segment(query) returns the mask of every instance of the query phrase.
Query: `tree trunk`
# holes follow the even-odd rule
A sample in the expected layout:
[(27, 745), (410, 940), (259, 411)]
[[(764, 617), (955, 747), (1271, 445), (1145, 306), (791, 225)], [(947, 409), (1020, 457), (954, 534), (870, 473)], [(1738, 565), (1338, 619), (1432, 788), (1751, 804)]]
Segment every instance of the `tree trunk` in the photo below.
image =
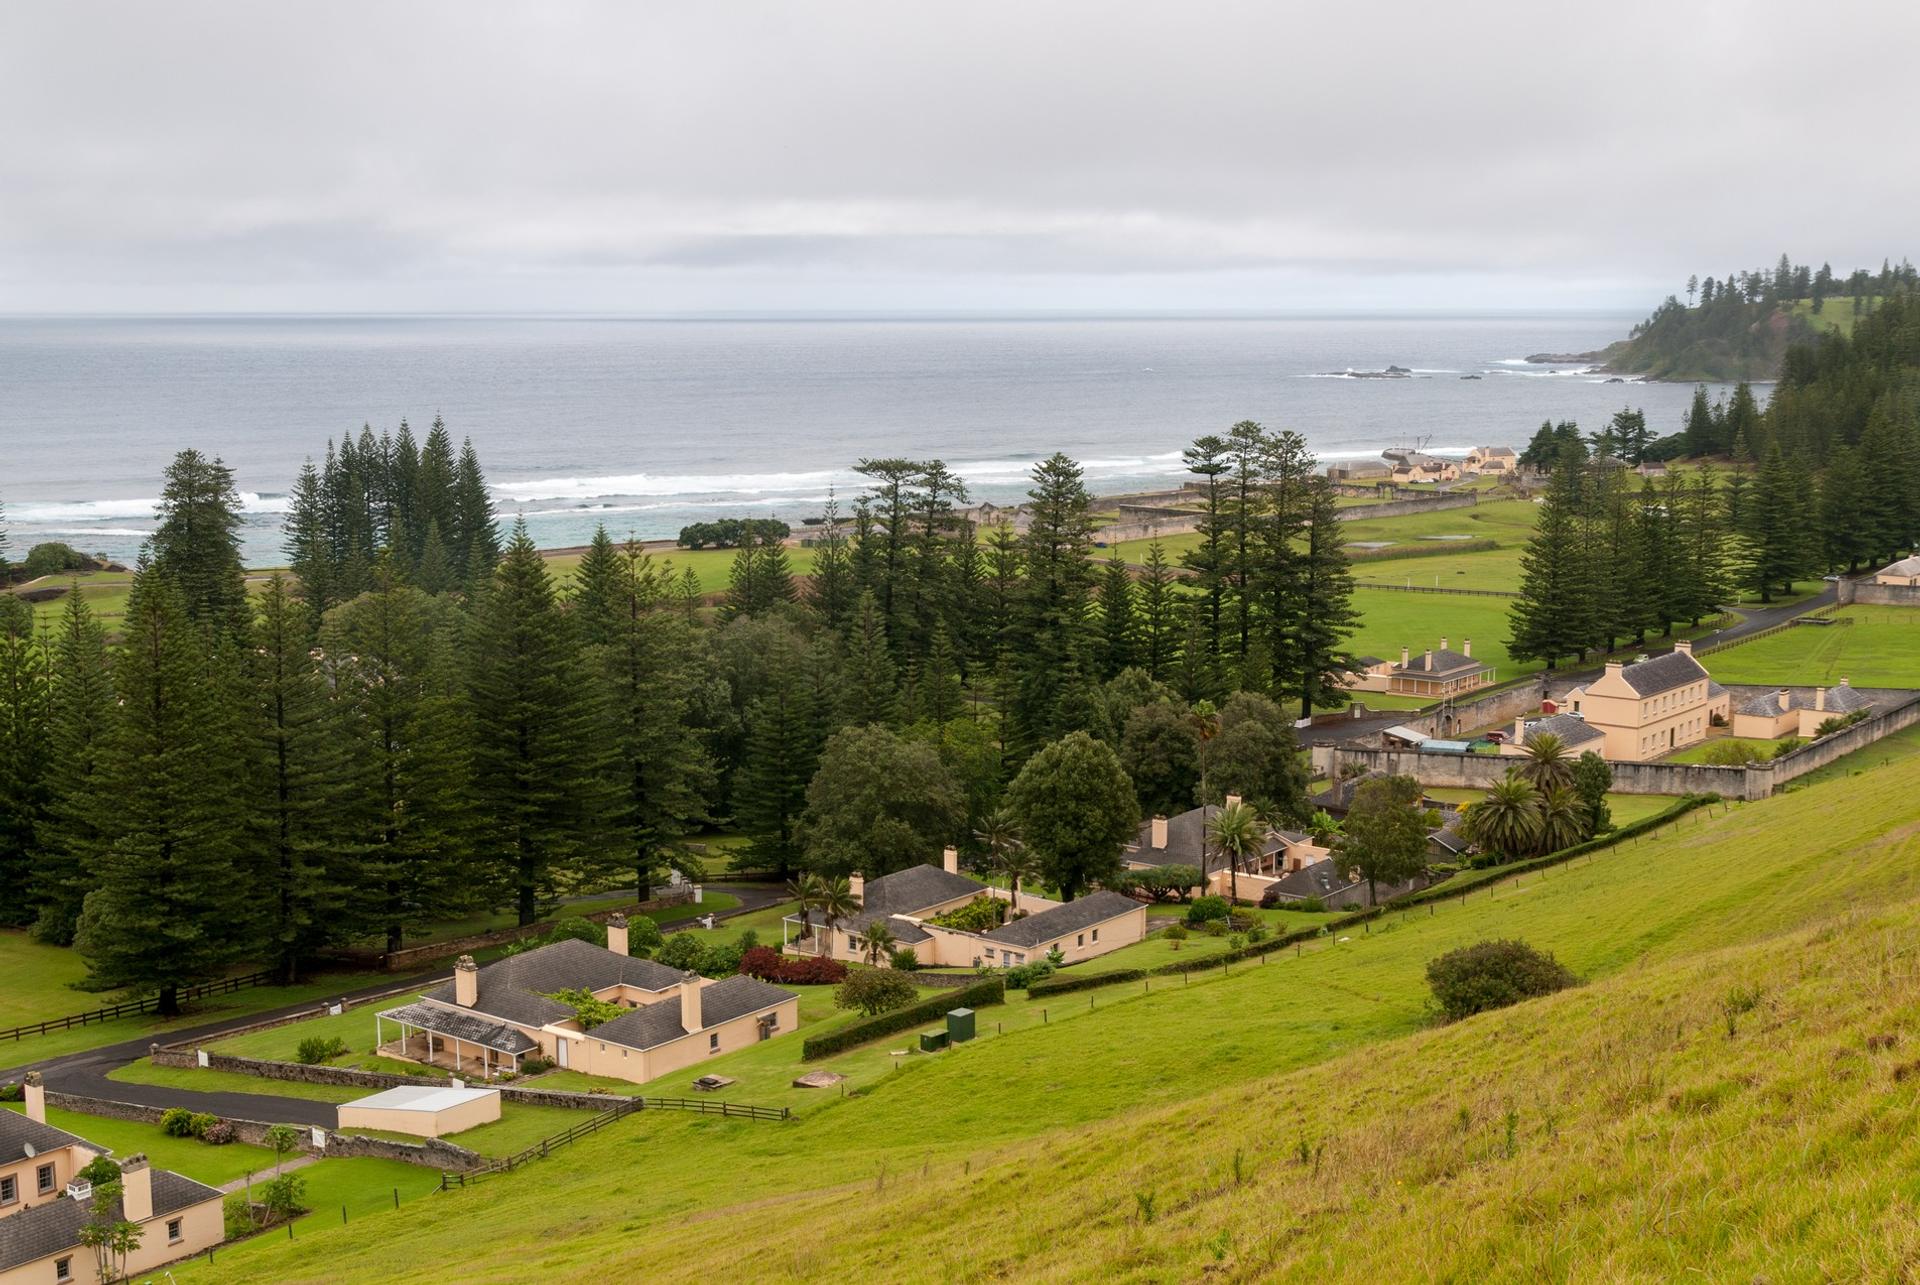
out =
[(175, 985), (170, 984), (160, 987), (157, 1002), (157, 1015), (165, 1017), (179, 1016), (180, 1010), (178, 990)]

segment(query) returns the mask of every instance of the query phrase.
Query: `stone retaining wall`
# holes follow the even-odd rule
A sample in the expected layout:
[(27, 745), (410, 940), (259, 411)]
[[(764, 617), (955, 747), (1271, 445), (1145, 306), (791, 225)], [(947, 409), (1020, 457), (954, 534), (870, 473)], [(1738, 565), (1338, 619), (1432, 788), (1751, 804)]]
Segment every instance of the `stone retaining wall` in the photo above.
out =
[(1857, 581), (1843, 578), (1836, 583), (1838, 605), (1869, 605), (1920, 606), (1920, 587), (1878, 584), (1868, 580)]
[(1456, 494), (1417, 495), (1381, 503), (1347, 507), (1336, 511), (1336, 521), (1359, 521), (1472, 507), (1478, 503), (1478, 493), (1468, 492)]
[[(325, 1148), (313, 1146), (311, 1127), (296, 1125), (299, 1153), (352, 1158), (375, 1158), (397, 1160), (427, 1168), (463, 1171), (480, 1168), (488, 1159), (466, 1148), (438, 1139), (423, 1139), (418, 1143), (328, 1132)], [(167, 1108), (109, 1100), (49, 1090), (45, 1096), (49, 1106), (104, 1118), (157, 1125)], [(234, 1129), (237, 1142), (263, 1146), (266, 1132), (272, 1125), (262, 1122), (220, 1117)]]

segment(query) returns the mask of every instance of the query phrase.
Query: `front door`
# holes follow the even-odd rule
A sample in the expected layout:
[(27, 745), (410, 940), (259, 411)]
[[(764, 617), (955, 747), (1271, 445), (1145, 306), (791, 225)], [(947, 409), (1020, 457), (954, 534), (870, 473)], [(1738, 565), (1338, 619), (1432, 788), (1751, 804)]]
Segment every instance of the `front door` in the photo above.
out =
[(569, 1054), (570, 1041), (560, 1037), (556, 1042), (556, 1060), (559, 1067), (564, 1069), (570, 1067)]

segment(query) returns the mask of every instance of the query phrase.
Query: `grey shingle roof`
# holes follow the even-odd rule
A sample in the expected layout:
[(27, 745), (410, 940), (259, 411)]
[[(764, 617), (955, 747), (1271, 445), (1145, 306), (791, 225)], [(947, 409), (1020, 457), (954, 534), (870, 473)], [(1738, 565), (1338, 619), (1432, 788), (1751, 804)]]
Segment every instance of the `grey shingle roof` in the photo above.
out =
[[(1802, 710), (1841, 715), (1871, 707), (1873, 700), (1849, 685), (1843, 684), (1827, 689), (1824, 706), (1820, 705), (1817, 691), (1794, 690), (1789, 692), (1787, 708), (1794, 711)], [(1749, 697), (1738, 705), (1737, 712), (1750, 715), (1766, 716), (1778, 714), (1780, 709), (1778, 692), (1768, 692)]]
[[(472, 1010), (526, 1027), (536, 1027), (571, 1017), (572, 1009), (546, 996), (561, 990), (582, 989), (596, 991), (622, 984), (657, 993), (677, 984), (679, 975), (674, 969), (650, 960), (623, 956), (589, 942), (568, 939), (498, 961), (479, 970), (476, 1003)], [(450, 982), (425, 992), (425, 997), (451, 1005), (455, 1003), (455, 986)]]
[[(588, 1037), (631, 1048), (648, 1049), (686, 1037), (689, 1033), (682, 1024), (678, 1000), (668, 999), (646, 1004), (592, 1030)], [(746, 975), (735, 975), (700, 989), (702, 1030), (708, 1029), (795, 998), (792, 992)]]
[[(1758, 694), (1741, 701), (1734, 711), (1740, 714), (1752, 716), (1776, 716), (1783, 712), (1778, 692)], [(1794, 697), (1789, 695), (1786, 708), (1791, 709), (1799, 707)]]
[[(1188, 865), (1197, 867), (1202, 864), (1202, 850), (1207, 826), (1221, 809), (1216, 805), (1207, 805), (1167, 818), (1168, 840), (1165, 848), (1153, 848), (1152, 843), (1152, 820), (1143, 823), (1127, 853), (1127, 860), (1155, 865)], [(1270, 836), (1263, 842), (1262, 855), (1270, 855), (1282, 846), (1278, 838)], [(1218, 864), (1218, 856), (1216, 852), (1210, 864)]]
[(987, 940), (1009, 945), (1033, 947), (1140, 909), (1140, 903), (1117, 892), (1101, 890), (1062, 905), (1011, 922), (982, 936)]
[(1441, 674), (1472, 670), (1483, 670), (1489, 668), (1485, 663), (1450, 649), (1433, 650), (1430, 657), (1427, 653), (1411, 656), (1405, 666), (1394, 666), (1399, 672)]
[(923, 864), (867, 881), (862, 894), (862, 909), (868, 915), (914, 914), (927, 908), (956, 898), (975, 895), (986, 890), (987, 885), (978, 880), (928, 864)]
[(1382, 658), (1368, 655), (1354, 657), (1352, 661), (1353, 669), (1359, 671), (1370, 669), (1383, 663)]
[[(79, 1237), (91, 1214), (91, 1203), (64, 1197), (0, 1218), (0, 1271), (6, 1271), (48, 1257), (79, 1249)], [(221, 1199), (219, 1191), (171, 1171), (152, 1169), (154, 1218), (161, 1219), (184, 1208)], [(147, 1232), (147, 1236), (164, 1236), (164, 1226)], [(122, 1204), (116, 1201), (114, 1217), (122, 1216)], [(76, 1263), (75, 1280), (80, 1279), (82, 1264)]]
[(427, 1002), (419, 1002), (380, 1013), (381, 1017), (403, 1022), (415, 1027), (508, 1054), (523, 1054), (537, 1049), (541, 1046), (521, 1030), (492, 1019), (489, 1015)]
[(35, 1153), (45, 1153), (72, 1145), (82, 1146), (94, 1152), (104, 1154), (110, 1149), (63, 1130), (29, 1119), (25, 1115), (12, 1111), (0, 1111), (0, 1166), (27, 1157), (27, 1145), (31, 1145)]
[(1708, 678), (1707, 671), (1689, 654), (1675, 651), (1640, 662), (1627, 665), (1621, 671), (1623, 679), (1640, 695), (1644, 696), (1662, 693)]
[(1900, 576), (1913, 576), (1920, 575), (1920, 556), (1912, 556), (1892, 563), (1880, 569), (1876, 574), (1880, 574)]
[(1335, 860), (1328, 858), (1283, 875), (1274, 886), (1282, 898), (1328, 897), (1338, 890), (1351, 886), (1355, 881), (1347, 878), (1341, 873)]
[(1583, 719), (1562, 712), (1526, 724), (1524, 743), (1530, 744), (1540, 735), (1554, 735), (1565, 745), (1571, 746), (1590, 741), (1604, 739), (1604, 734)]

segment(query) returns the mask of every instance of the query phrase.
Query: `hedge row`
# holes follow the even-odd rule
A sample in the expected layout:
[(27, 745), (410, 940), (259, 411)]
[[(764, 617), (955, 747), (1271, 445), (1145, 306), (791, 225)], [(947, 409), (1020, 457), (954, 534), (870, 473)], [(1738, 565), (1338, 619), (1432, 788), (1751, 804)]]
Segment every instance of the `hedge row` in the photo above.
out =
[(1190, 961), (1177, 961), (1148, 969), (1122, 969), (1102, 973), (1057, 975), (1036, 983), (1027, 990), (1031, 999), (1122, 983), (1142, 981), (1150, 977), (1210, 969), (1281, 950), (1374, 919), (1392, 909), (1402, 909), (1463, 894), (1484, 883), (1562, 863), (1582, 855), (1610, 847), (1660, 827), (1697, 808), (1720, 802), (1718, 794), (1684, 796), (1669, 808), (1582, 843), (1543, 856), (1477, 871), (1482, 876), (1468, 883), (1449, 881), (1395, 898), (1384, 904), (1331, 919), (1324, 925), (1302, 929), (1235, 950), (1201, 956)]
[(1148, 969), (1122, 969), (1101, 973), (1057, 975), (1036, 983), (1028, 989), (1029, 998), (1036, 998), (1126, 982), (1141, 981), (1154, 976), (1174, 975), (1225, 967), (1229, 964), (1276, 952), (1313, 939), (1323, 934), (1359, 924), (1385, 912), (1382, 905), (1330, 919), (1324, 924), (1298, 930), (1236, 949), (1197, 956), (1189, 960), (1177, 960)]
[(1561, 864), (1588, 853), (1605, 849), (1654, 830), (1692, 811), (1722, 801), (1719, 794), (1685, 795), (1665, 810), (1567, 848), (1529, 859), (1476, 869), (1468, 881), (1452, 880), (1394, 898), (1386, 904), (1387, 908), (1400, 909), (1463, 895), (1484, 884), (1513, 875)]
[(1349, 562), (1394, 561), (1413, 558), (1493, 551), (1500, 547), (1498, 540), (1483, 538), (1464, 541), (1435, 541), (1405, 546), (1391, 546), (1386, 548), (1350, 551), (1347, 556)]
[(909, 1029), (937, 1019), (953, 1008), (977, 1008), (1005, 1003), (1005, 983), (1002, 977), (990, 977), (961, 989), (930, 997), (918, 1003), (853, 1023), (836, 1031), (807, 1039), (802, 1045), (802, 1061), (809, 1061), (832, 1055), (896, 1032)]

